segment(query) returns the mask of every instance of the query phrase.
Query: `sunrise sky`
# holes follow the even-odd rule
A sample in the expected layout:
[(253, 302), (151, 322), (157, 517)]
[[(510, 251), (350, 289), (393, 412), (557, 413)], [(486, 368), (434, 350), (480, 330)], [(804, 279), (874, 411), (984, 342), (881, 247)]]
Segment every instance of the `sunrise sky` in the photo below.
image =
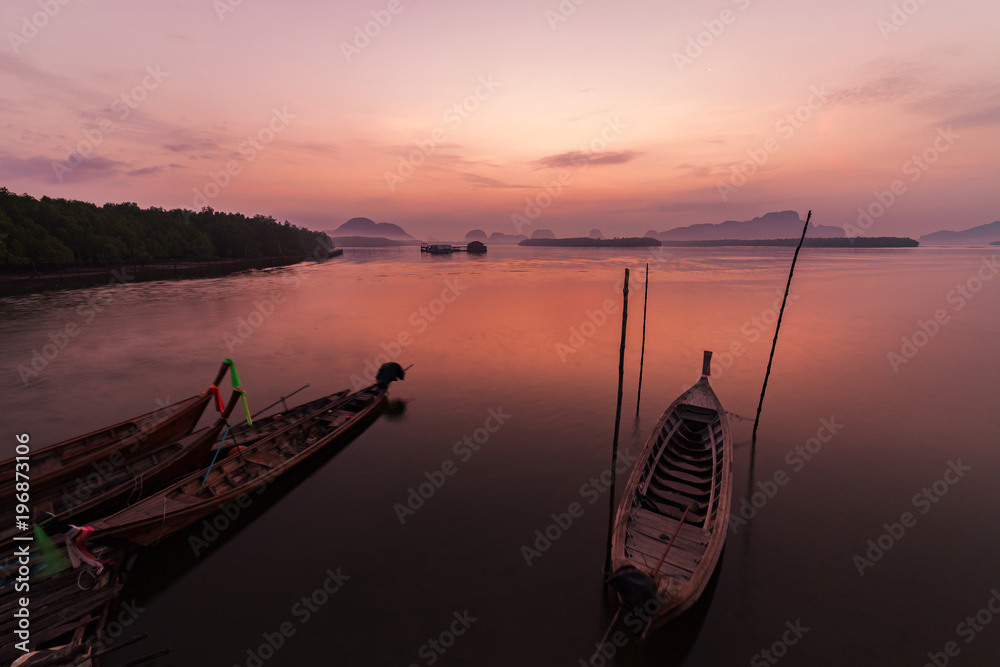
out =
[(167, 3), (108, 0), (7, 0), (0, 5), (0, 184), (15, 192), (105, 202), (263, 213), (316, 229), (331, 229), (355, 215), (399, 224), (416, 236), (459, 237), (472, 228), (515, 234), (514, 213), (531, 219), (521, 232), (547, 227), (560, 235), (584, 235), (595, 226), (607, 235), (635, 235), (700, 222), (748, 219), (774, 210), (813, 210), (818, 225), (857, 225), (859, 207), (881, 210), (875, 192), (898, 190), (864, 234), (917, 236), (941, 229), (963, 229), (999, 219), (1000, 65), (1000, 4), (990, 0), (845, 0), (823, 3), (764, 0), (692, 2), (367, 0), (357, 1), (173, 0)]

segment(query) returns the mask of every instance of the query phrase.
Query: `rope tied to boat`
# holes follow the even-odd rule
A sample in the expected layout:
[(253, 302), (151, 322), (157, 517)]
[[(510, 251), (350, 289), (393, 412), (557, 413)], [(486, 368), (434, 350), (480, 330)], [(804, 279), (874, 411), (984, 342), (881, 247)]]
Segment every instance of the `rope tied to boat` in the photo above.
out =
[(133, 489), (128, 498), (127, 504), (130, 506), (133, 502), (133, 496), (136, 502), (137, 501), (142, 498), (143, 480), (143, 473), (134, 476), (134, 482)]
[(226, 424), (226, 430), (222, 439), (213, 456), (211, 463), (206, 472), (201, 485), (203, 488), (207, 480), (208, 476), (218, 457), (219, 453), (222, 449), (225, 441), (230, 431), (231, 425), (227, 417), (222, 417)]
[(726, 415), (730, 418), (739, 421), (752, 421), (752, 419), (747, 417), (742, 416), (730, 411), (725, 410), (721, 410), (721, 413)]

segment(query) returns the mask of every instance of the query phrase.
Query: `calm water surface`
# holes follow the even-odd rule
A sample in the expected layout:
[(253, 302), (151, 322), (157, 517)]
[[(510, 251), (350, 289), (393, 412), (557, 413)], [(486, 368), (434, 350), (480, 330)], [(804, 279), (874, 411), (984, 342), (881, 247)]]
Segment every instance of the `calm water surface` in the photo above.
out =
[[(126, 634), (149, 633), (150, 639), (114, 655), (113, 665), (166, 646), (172, 651), (156, 665), (579, 665), (591, 656), (617, 606), (601, 585), (609, 494), (596, 480), (609, 463), (615, 408), (623, 268), (633, 269), (621, 448), (637, 452), (664, 408), (699, 376), (702, 349), (716, 350), (713, 385), (728, 411), (753, 417), (774, 329), (772, 306), (784, 287), (791, 249), (664, 249), (664, 253), (493, 247), (487, 256), (421, 257), (416, 249), (353, 251), (329, 263), (207, 280), (129, 284), (0, 300), (0, 408), (6, 433), (0, 455), (13, 455), (13, 433), (28, 432), (37, 447), (94, 429), (204, 390), (223, 356), (235, 358), (253, 409), (309, 383), (302, 401), (346, 387), (388, 357), (414, 368), (392, 388), (394, 408), (339, 454), (271, 490), (216, 535), (201, 525), (141, 555), (122, 598), (141, 608)], [(755, 450), (750, 447), (751, 422), (735, 421), (735, 511), (749, 495), (758, 507), (753, 518), (731, 528), (720, 567), (699, 606), (642, 646), (630, 638), (607, 664), (673, 666), (786, 664), (790, 665), (922, 665), (954, 641), (952, 665), (995, 665), (1000, 644), (1000, 619), (984, 609), (1000, 583), (998, 406), (1000, 279), (978, 282), (991, 248), (913, 250), (859, 251), (804, 249), (797, 268)], [(528, 565), (524, 552), (575, 501), (584, 513)], [(642, 320), (642, 266), (651, 267), (642, 401), (635, 420)], [(22, 381), (22, 371), (70, 323), (80, 329), (39, 373)], [(428, 498), (413, 512), (403, 510), (421, 485)]]

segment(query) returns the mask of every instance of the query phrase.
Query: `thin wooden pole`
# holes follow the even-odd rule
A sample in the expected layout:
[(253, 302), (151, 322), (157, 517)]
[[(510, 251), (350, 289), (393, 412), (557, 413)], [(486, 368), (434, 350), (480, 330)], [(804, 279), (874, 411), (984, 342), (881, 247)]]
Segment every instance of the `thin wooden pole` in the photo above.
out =
[(623, 378), (626, 343), (627, 312), (628, 308), (629, 280), (629, 269), (626, 267), (623, 291), (623, 308), (619, 366), (618, 389), (616, 415), (613, 442), (613, 448), (611, 464), (611, 486), (609, 492), (609, 505), (608, 532), (604, 572), (605, 576), (609, 575), (611, 558), (611, 552), (615, 507), (615, 492), (617, 456), (623, 392)]
[(640, 367), (638, 385), (636, 413), (636, 417), (638, 417), (640, 408), (642, 379), (643, 375), (644, 356), (644, 352), (646, 325), (646, 318), (648, 298), (648, 261), (646, 264), (644, 300), (642, 337), (640, 363)]
[(685, 509), (679, 522), (670, 538), (670, 539), (652, 575), (654, 581), (659, 572), (666, 557), (680, 529), (683, 525), (691, 506), (687, 506)]
[[(801, 237), (794, 253), (782, 302), (778, 317), (770, 354), (754, 423), (752, 438), (754, 445), (763, 403), (779, 332), (783, 314), (788, 296), (796, 262), (800, 250), (803, 244), (811, 217), (811, 211), (809, 211), (803, 229)], [(751, 459), (754, 453), (752, 444)]]

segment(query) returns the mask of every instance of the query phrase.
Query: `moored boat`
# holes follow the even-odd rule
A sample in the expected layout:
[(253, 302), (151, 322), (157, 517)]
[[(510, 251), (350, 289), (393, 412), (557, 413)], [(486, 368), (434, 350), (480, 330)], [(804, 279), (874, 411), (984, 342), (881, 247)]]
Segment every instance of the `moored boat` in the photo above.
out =
[(284, 428), (291, 423), (305, 416), (323, 408), (330, 408), (350, 394), (349, 390), (341, 390), (326, 396), (286, 409), (279, 413), (262, 417), (255, 417), (252, 423), (242, 423), (231, 428), (224, 441), (216, 444), (212, 450), (220, 447), (227, 448), (235, 446), (246, 446), (266, 437)]
[[(75, 661), (63, 662), (55, 660), (59, 655), (69, 659), (84, 656), (99, 647), (100, 641), (95, 641), (96, 647), (85, 646), (84, 639), (95, 640), (94, 629), (98, 627), (121, 590), (124, 552), (97, 546), (91, 556), (104, 562), (99, 569), (93, 565), (84, 565), (78, 568), (69, 568), (43, 581), (31, 581), (30, 593), (18, 593), (6, 588), (0, 596), (0, 634), (5, 640), (0, 646), (0, 664), (8, 664), (17, 657), (21, 664), (87, 664)], [(30, 622), (26, 630), (16, 614), (22, 609), (28, 609)], [(37, 652), (29, 662), (22, 646)], [(61, 646), (64, 650), (48, 652), (45, 648), (53, 644)], [(28, 596), (29, 606), (25, 606), (24, 594)]]
[[(71, 520), (78, 523), (116, 511), (157, 491), (164, 485), (206, 465), (211, 451), (244, 391), (235, 388), (223, 414), (211, 426), (149, 451), (133, 453), (127, 448), (119, 450), (84, 470), (71, 482), (32, 494), (32, 506), (35, 513), (50, 515), (61, 521)], [(12, 521), (8, 527), (0, 527), (0, 545), (6, 548), (10, 539), (18, 533)]]
[[(223, 364), (209, 390), (127, 421), (68, 440), (32, 451), (29, 471), (32, 494), (37, 494), (46, 489), (52, 489), (73, 479), (116, 452), (128, 449), (131, 455), (148, 452), (191, 433), (214, 395), (219, 396), (211, 390), (218, 387), (230, 365), (227, 359)], [(0, 463), (0, 497), (13, 497), (17, 475), (14, 458)]]
[(645, 604), (646, 624), (642, 634), (661, 626), (692, 606), (704, 590), (718, 562), (727, 532), (732, 490), (732, 438), (728, 417), (709, 383), (711, 352), (705, 351), (702, 378), (667, 408), (646, 443), (626, 485), (617, 511), (612, 541), (610, 581), (618, 590), (623, 606), (634, 607)]
[(123, 540), (137, 546), (150, 546), (242, 496), (270, 483), (323, 450), (344, 445), (374, 421), (386, 404), (388, 381), (376, 383), (290, 423), (271, 435), (246, 447), (239, 447), (208, 469), (196, 472), (141, 502), (113, 515), (92, 523), (95, 540)]

